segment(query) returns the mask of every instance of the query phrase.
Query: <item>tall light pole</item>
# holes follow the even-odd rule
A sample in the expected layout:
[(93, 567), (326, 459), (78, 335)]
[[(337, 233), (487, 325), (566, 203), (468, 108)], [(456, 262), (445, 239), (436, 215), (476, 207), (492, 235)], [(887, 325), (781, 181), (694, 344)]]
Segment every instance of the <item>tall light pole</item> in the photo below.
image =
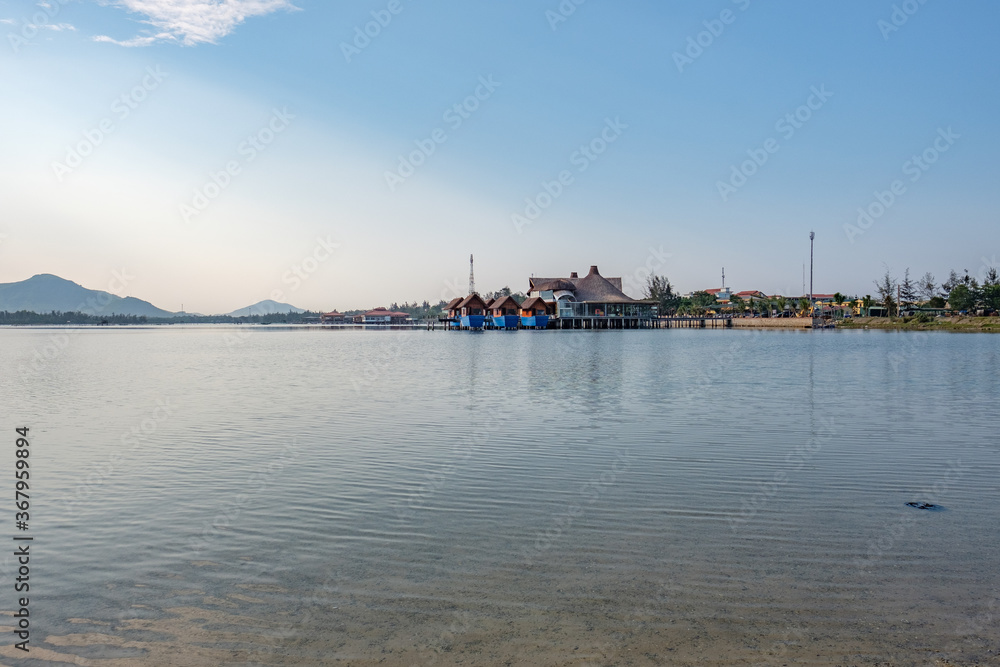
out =
[(813, 283), (813, 250), (815, 234), (812, 230), (809, 235), (810, 241), (810, 271), (809, 294), (811, 313), (814, 317)]

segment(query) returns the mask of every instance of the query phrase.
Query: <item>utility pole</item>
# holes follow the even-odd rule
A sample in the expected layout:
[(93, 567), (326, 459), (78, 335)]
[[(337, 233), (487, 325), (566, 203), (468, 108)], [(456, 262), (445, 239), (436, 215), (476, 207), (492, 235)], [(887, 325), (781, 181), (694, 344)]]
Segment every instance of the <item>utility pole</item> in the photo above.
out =
[(723, 266), (722, 271), (722, 290), (725, 291), (725, 270)]
[(814, 316), (813, 286), (813, 256), (814, 258), (813, 250), (815, 234), (812, 230), (809, 237), (810, 239), (810, 267), (809, 290), (809, 294), (811, 314)]

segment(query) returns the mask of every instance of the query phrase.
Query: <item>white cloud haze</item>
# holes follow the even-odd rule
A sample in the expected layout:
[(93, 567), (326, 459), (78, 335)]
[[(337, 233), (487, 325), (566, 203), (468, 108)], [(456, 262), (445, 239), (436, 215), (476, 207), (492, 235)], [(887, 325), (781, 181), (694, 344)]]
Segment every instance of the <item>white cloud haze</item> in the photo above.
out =
[(146, 17), (142, 22), (152, 26), (156, 29), (130, 39), (120, 41), (105, 35), (96, 36), (94, 40), (108, 42), (128, 47), (147, 46), (159, 41), (173, 41), (189, 46), (201, 43), (213, 43), (230, 33), (247, 18), (269, 14), (282, 9), (291, 10), (298, 9), (288, 0), (114, 0), (103, 4), (109, 4)]

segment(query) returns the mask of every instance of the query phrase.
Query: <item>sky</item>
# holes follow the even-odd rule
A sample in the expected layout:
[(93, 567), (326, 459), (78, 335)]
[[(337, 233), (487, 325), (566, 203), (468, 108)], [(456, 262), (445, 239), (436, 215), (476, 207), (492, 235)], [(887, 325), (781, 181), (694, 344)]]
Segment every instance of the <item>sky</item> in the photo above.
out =
[(808, 291), (809, 231), (815, 231), (814, 292), (865, 295), (886, 270), (945, 278), (950, 268), (980, 275), (1000, 257), (998, 165), (1000, 82), (999, 4), (985, 0), (650, 1), (550, 0), (496, 2), (387, 0), (339, 2), (301, 0), (0, 0), (0, 283), (49, 272), (92, 288), (142, 298), (170, 311), (227, 312), (269, 297), (312, 310), (353, 309), (449, 298), (466, 294), (471, 253), (478, 291), (525, 290), (529, 276), (559, 277), (597, 265), (604, 276), (622, 276), (629, 295), (639, 298), (648, 273), (666, 275), (681, 293), (721, 286), (723, 266), (728, 287), (795, 296)]

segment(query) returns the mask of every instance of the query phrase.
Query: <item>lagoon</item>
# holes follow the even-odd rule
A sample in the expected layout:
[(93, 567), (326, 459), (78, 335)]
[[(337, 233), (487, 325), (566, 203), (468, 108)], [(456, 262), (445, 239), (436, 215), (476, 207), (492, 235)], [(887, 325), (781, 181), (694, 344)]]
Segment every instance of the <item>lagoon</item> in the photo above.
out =
[[(32, 445), (32, 658), (112, 666), (137, 664), (554, 665), (756, 664), (993, 663), (1000, 629), (1000, 443), (997, 438), (1000, 355), (996, 336), (917, 332), (696, 330), (463, 332), (324, 330), (309, 327), (173, 327), (84, 329), (21, 328), (0, 330), (0, 421), (12, 462), (15, 427), (29, 426)], [(7, 663), (26, 657), (5, 644), (0, 654)], [(13, 579), (10, 558), (0, 561), (4, 587)], [(932, 502), (943, 511), (916, 510), (907, 502)]]

